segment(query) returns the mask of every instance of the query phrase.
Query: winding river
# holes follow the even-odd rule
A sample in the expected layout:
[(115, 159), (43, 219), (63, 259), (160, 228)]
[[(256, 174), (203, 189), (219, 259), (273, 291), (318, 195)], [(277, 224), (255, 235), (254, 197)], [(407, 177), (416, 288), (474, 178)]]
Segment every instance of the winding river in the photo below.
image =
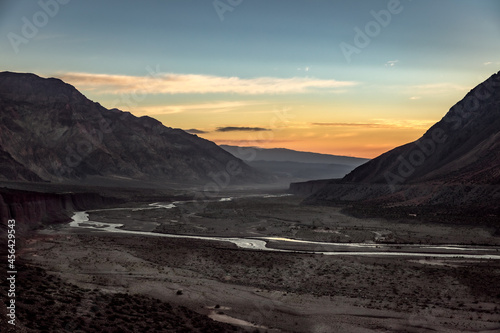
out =
[[(143, 236), (149, 236), (175, 238), (196, 239), (210, 241), (228, 242), (236, 245), (238, 248), (256, 250), (280, 252), (299, 253), (310, 253), (328, 255), (332, 255), (383, 256), (427, 257), (440, 258), (488, 259), (493, 260), (500, 260), (500, 255), (488, 253), (480, 254), (474, 252), (499, 252), (499, 247), (484, 247), (453, 245), (393, 245), (370, 243), (336, 243), (320, 242), (301, 240), (279, 237), (259, 237), (247, 238), (225, 237), (216, 237), (170, 234), (141, 231), (135, 231), (123, 229), (124, 224), (106, 223), (89, 220), (89, 215), (86, 211), (74, 212), (70, 227), (91, 229), (109, 232)], [(273, 243), (292, 244), (296, 244), (318, 246), (338, 247), (339, 251), (320, 251), (314, 250), (308, 251), (302, 250), (280, 249), (271, 247)], [(93, 210), (88, 212), (94, 212), (108, 210), (123, 210), (170, 209), (183, 202), (174, 202), (166, 204), (155, 203), (151, 204), (146, 208), (124, 208)], [(223, 198), (219, 201), (229, 201), (233, 198)], [(406, 249), (406, 251), (397, 251), (393, 249)]]

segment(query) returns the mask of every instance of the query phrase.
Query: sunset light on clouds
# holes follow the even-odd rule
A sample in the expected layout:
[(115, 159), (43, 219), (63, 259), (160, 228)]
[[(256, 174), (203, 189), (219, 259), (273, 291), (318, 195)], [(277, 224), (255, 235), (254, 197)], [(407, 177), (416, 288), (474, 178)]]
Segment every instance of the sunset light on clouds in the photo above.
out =
[[(5, 1), (0, 6), (0, 54), (2, 70), (34, 73), (46, 77), (56, 77), (73, 85), (89, 98), (108, 108), (117, 108), (141, 116), (148, 115), (171, 127), (184, 129), (220, 144), (286, 148), (307, 151), (372, 158), (397, 146), (417, 139), (471, 89), (500, 68), (500, 2), (493, 0), (467, 1), (462, 0), (380, 1), (241, 1), (238, 6), (222, 13), (214, 7), (212, 1), (74, 1), (59, 5), (57, 12), (29, 38), (23, 37), (23, 16), (30, 20), (42, 9), (37, 2)], [(342, 47), (348, 43), (358, 51), (347, 55)], [(25, 38), (26, 42), (13, 39), (13, 34)]]

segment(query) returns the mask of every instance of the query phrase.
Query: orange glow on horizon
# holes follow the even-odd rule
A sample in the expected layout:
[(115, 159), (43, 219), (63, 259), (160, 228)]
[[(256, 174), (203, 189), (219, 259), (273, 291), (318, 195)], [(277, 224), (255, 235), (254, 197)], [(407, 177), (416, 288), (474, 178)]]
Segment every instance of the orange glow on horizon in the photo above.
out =
[(372, 159), (398, 146), (414, 141), (420, 137), (426, 131), (421, 129), (405, 130), (383, 129), (372, 129), (368, 130), (361, 130), (337, 134), (324, 134), (320, 132), (295, 130), (292, 134), (285, 133), (290, 130), (283, 130), (275, 134), (271, 132), (263, 133), (232, 133), (224, 135), (220, 133), (207, 133), (198, 135), (220, 145), (251, 146), (262, 148), (284, 148), (299, 151), (312, 152), (325, 154), (356, 157)]

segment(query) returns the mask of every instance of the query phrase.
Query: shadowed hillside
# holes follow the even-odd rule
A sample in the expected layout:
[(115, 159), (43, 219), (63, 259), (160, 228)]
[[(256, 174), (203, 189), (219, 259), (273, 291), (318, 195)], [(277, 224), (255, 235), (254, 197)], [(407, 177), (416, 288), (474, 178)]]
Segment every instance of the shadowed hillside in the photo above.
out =
[[(312, 187), (310, 183), (306, 184), (292, 184), (291, 189), (294, 193), (311, 194), (306, 201), (310, 203), (349, 202), (367, 202), (375, 204), (405, 205), (410, 206), (420, 205), (471, 206), (496, 209), (500, 199), (500, 71), (469, 92), (464, 99), (454, 105), (444, 117), (427, 131), (419, 140), (396, 148), (358, 167), (339, 181), (328, 182), (323, 186)], [(307, 191), (306, 188), (315, 188), (314, 192)]]
[(46, 79), (30, 74), (2, 72), (0, 76), (0, 171), (0, 179), (31, 181), (63, 181), (88, 179), (94, 177), (108, 179), (170, 181), (189, 183), (203, 183), (215, 178), (224, 183), (261, 182), (270, 181), (266, 175), (253, 169), (212, 142), (187, 133), (181, 130), (167, 127), (155, 119), (145, 116), (139, 118), (129, 113), (114, 109), (109, 110), (89, 100), (72, 86), (54, 78)]

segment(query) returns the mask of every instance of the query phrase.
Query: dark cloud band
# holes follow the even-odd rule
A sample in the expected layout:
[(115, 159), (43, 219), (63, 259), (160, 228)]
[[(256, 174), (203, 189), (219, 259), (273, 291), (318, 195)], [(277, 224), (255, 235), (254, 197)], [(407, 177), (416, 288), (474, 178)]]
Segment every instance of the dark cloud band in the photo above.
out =
[(242, 131), (254, 131), (252, 132), (261, 131), (270, 131), (270, 129), (263, 128), (259, 127), (218, 127), (216, 131), (219, 132), (223, 132)]

